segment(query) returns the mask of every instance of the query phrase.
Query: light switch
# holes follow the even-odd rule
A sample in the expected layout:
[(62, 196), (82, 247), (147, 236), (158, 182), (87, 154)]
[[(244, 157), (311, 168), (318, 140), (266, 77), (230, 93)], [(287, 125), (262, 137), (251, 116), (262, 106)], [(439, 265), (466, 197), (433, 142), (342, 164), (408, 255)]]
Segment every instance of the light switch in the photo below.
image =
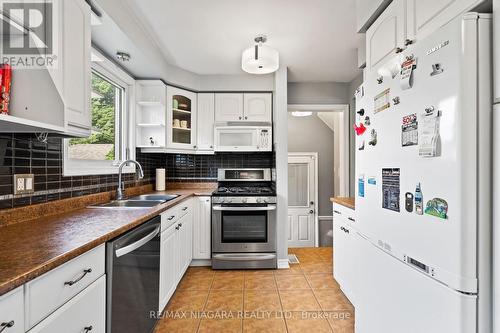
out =
[(14, 182), (14, 194), (27, 194), (34, 193), (34, 175), (32, 174), (15, 174), (13, 184)]

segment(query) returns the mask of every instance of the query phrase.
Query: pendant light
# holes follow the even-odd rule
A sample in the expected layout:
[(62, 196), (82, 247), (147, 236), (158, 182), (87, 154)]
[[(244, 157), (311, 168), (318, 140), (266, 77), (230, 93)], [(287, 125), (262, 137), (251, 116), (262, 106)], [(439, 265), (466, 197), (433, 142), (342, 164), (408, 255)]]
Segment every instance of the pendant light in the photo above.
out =
[(242, 69), (246, 72), (252, 74), (267, 74), (272, 73), (278, 70), (279, 66), (279, 53), (274, 49), (263, 44), (267, 41), (267, 37), (264, 35), (260, 35), (255, 38), (255, 45), (245, 50), (242, 55)]

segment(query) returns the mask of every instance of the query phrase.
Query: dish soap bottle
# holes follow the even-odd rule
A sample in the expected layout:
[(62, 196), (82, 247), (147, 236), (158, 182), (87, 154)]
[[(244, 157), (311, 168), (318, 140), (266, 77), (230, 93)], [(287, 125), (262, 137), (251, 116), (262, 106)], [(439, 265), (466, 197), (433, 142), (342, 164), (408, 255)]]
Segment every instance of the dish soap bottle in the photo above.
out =
[(414, 198), (415, 206), (415, 210), (416, 214), (421, 215), (423, 215), (423, 197), (420, 183), (418, 183), (416, 187)]

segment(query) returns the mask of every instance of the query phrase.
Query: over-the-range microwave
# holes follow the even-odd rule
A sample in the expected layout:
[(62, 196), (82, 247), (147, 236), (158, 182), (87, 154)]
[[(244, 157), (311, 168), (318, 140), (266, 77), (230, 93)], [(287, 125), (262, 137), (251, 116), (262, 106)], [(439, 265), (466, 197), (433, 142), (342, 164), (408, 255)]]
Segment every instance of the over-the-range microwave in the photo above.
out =
[(215, 151), (222, 152), (245, 152), (268, 151), (272, 151), (272, 126), (217, 126), (215, 129)]

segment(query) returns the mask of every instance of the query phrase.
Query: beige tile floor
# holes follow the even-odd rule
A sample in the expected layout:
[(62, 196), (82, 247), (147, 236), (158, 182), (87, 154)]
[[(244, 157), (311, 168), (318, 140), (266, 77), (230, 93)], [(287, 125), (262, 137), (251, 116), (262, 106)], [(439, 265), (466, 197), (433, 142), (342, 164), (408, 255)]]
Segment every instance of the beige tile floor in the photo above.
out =
[(209, 268), (189, 268), (159, 321), (154, 333), (187, 332), (212, 332), (216, 333), (245, 332), (272, 333), (277, 332), (305, 332), (310, 331), (316, 333), (327, 332), (350, 333), (354, 332), (354, 309), (339, 287), (332, 275), (332, 248), (296, 248), (288, 250), (299, 258), (300, 264), (292, 264), (288, 270), (213, 271)]

